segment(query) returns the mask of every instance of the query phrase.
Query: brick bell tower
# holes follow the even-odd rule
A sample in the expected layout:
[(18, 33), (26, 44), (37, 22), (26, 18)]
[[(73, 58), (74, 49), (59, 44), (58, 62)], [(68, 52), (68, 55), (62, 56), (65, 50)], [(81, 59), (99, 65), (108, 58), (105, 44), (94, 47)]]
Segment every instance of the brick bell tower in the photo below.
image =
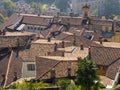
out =
[(82, 8), (82, 17), (85, 18), (90, 18), (90, 5), (89, 5), (86, 3)]
[(90, 25), (91, 24), (90, 20), (91, 22), (90, 17), (90, 5), (89, 5), (86, 3), (82, 8), (82, 23), (80, 23), (84, 26), (82, 27), (88, 27), (85, 25)]

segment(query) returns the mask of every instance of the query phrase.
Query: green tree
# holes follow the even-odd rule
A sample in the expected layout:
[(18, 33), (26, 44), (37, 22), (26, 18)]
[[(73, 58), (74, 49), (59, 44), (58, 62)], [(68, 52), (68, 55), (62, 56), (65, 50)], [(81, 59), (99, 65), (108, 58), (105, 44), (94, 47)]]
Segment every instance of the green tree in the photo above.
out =
[(81, 87), (73, 84), (70, 84), (67, 88), (66, 90), (81, 90)]
[(34, 80), (27, 81), (25, 80), (21, 83), (15, 83), (9, 86), (7, 89), (11, 89), (24, 90), (41, 90), (42, 88), (42, 90), (46, 87), (51, 86), (49, 84), (45, 83), (41, 82), (43, 81), (38, 82)]
[(58, 8), (59, 8), (61, 12), (67, 12), (68, 8), (70, 8), (69, 2), (71, 1), (69, 0), (56, 0), (55, 4), (57, 7)]
[(70, 85), (71, 81), (68, 79), (62, 79), (58, 81), (57, 84), (59, 86), (61, 86), (61, 90), (66, 90), (69, 85)]
[(80, 85), (82, 90), (96, 90), (92, 88), (95, 86), (96, 82), (99, 82), (99, 78), (96, 73), (96, 65), (90, 60), (85, 60), (87, 59), (83, 60), (80, 60), (80, 63), (78, 63), (77, 80), (77, 84)]
[(37, 13), (39, 11), (40, 14), (42, 6), (40, 3), (32, 2), (31, 1), (31, 6), (33, 9), (34, 7)]
[(119, 0), (106, 0), (105, 3), (105, 11), (104, 11), (106, 16), (112, 16), (113, 14), (118, 15), (120, 15), (120, 4)]
[(16, 5), (10, 0), (3, 0), (2, 4), (4, 8), (6, 11), (7, 16), (9, 16), (13, 14), (14, 10), (16, 7)]
[(0, 14), (0, 24), (4, 22), (5, 18), (2, 14), (1, 12)]

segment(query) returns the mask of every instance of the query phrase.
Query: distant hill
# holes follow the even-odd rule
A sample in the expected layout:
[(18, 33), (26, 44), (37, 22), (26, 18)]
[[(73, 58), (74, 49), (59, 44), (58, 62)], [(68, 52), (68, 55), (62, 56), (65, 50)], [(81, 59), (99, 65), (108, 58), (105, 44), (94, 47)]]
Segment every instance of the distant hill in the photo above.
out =
[[(47, 4), (51, 4), (55, 2), (55, 0), (23, 0), (26, 1), (28, 3), (35, 2), (39, 2), (45, 4), (43, 3)], [(11, 0), (14, 2), (21, 1), (19, 0)]]

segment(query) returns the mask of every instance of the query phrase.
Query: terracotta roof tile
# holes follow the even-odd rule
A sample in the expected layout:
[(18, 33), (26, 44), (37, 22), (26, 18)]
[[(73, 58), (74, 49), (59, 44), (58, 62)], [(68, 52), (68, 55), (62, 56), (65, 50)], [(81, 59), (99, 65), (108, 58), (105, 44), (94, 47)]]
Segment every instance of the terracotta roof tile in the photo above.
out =
[(120, 58), (119, 60), (115, 62), (111, 65), (109, 66), (107, 72), (106, 71), (106, 76), (114, 80), (120, 66)]
[(113, 63), (118, 59), (120, 58), (120, 48), (116, 48), (104, 47), (92, 46), (91, 49), (91, 53), (92, 59), (96, 64), (101, 65), (107, 65), (107, 66)]

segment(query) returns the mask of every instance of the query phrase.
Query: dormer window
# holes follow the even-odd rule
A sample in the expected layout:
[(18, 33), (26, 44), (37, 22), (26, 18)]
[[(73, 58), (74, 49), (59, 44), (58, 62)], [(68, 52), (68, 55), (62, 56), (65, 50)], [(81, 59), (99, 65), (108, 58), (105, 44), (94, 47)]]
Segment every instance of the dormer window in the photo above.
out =
[(94, 36), (92, 35), (86, 34), (82, 35), (85, 36), (83, 37), (89, 40), (92, 40)]

